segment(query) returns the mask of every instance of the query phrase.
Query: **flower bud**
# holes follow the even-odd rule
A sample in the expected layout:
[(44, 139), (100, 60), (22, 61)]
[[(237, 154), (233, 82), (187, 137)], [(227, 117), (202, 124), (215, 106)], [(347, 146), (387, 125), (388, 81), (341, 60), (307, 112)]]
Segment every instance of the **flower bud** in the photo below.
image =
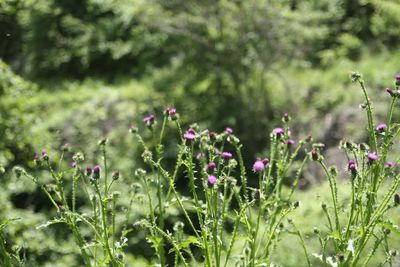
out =
[(93, 169), (93, 178), (96, 179), (96, 180), (100, 178), (101, 167), (98, 165), (96, 165)]
[(88, 176), (89, 177), (92, 173), (93, 169), (92, 171), (92, 168), (89, 166), (86, 167), (86, 173), (85, 171), (86, 176)]
[(114, 181), (115, 180), (118, 180), (120, 177), (120, 171), (119, 170), (115, 170), (112, 177)]
[(291, 118), (290, 117), (288, 113), (286, 112), (284, 113), (282, 118), (283, 122), (287, 122), (286, 123), (290, 121)]

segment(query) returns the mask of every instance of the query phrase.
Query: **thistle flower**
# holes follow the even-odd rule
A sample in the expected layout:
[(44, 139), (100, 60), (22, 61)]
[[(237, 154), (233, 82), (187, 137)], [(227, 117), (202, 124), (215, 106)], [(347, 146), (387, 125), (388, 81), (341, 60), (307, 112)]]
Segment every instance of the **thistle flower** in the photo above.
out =
[(71, 148), (69, 144), (67, 143), (62, 146), (62, 150), (63, 152), (67, 152), (70, 151)]
[(387, 126), (386, 124), (380, 124), (375, 128), (376, 132), (381, 133), (382, 133), (386, 130)]
[(207, 170), (210, 171), (211, 171), (215, 170), (217, 166), (215, 162), (210, 162), (207, 166)]
[(155, 122), (155, 115), (151, 114), (153, 115), (150, 115), (144, 118), (143, 121), (147, 126), (152, 126)]
[(262, 162), (266, 167), (267, 163), (268, 165), (270, 161), (268, 158), (264, 158), (262, 161)]
[(290, 117), (288, 113), (287, 112), (283, 113), (282, 121), (283, 120), (285, 122), (289, 122), (290, 121)]
[(296, 142), (292, 139), (288, 139), (290, 140), (287, 140), (286, 144), (289, 146), (296, 144), (294, 143)]
[(369, 161), (372, 162), (376, 161), (378, 160), (378, 156), (377, 156), (376, 152), (369, 152), (367, 155)]
[(224, 152), (222, 153), (222, 157), (224, 160), (228, 160), (232, 158), (232, 153), (228, 152)]
[(319, 155), (317, 150), (315, 149), (314, 148), (311, 152), (311, 156), (312, 160), (317, 161), (319, 159)]
[(35, 164), (39, 164), (40, 163), (40, 159), (39, 155), (35, 153), (34, 158), (34, 160)]
[(225, 130), (228, 135), (231, 135), (233, 133), (233, 129), (229, 127), (227, 127), (226, 130)]
[(93, 171), (91, 167), (89, 166), (87, 166), (86, 169), (86, 176), (90, 176), (91, 175)]
[(260, 160), (257, 160), (253, 165), (253, 171), (256, 172), (261, 172), (263, 171), (265, 167), (264, 163)]
[(101, 167), (98, 165), (96, 165), (93, 169), (93, 178), (95, 179), (99, 179), (100, 177)]
[(276, 128), (272, 130), (274, 131), (272, 132), (276, 135), (277, 135), (278, 138), (282, 136), (284, 134), (284, 130), (281, 128)]
[(175, 114), (177, 113), (175, 108), (168, 108), (165, 110), (165, 114), (169, 116), (177, 115)]
[(388, 161), (385, 166), (388, 168), (392, 168), (394, 165), (395, 164), (391, 161)]
[(395, 75), (395, 77), (396, 81), (400, 81), (400, 73), (399, 73)]
[(216, 183), (217, 182), (217, 178), (213, 175), (209, 175), (207, 179), (207, 182), (209, 187), (213, 187)]
[(49, 160), (49, 157), (45, 149), (43, 148), (41, 151), (42, 158), (47, 161)]
[(194, 140), (196, 138), (195, 134), (188, 132), (184, 134), (183, 137), (185, 140), (190, 141)]
[(75, 160), (73, 160), (71, 164), (72, 168), (75, 168), (77, 165), (77, 161)]
[(216, 140), (216, 133), (212, 131), (210, 131), (209, 130), (208, 135), (211, 141), (212, 140)]
[(120, 177), (120, 171), (119, 170), (115, 170), (112, 177), (114, 181), (115, 180), (118, 180)]
[(187, 132), (193, 134), (193, 135), (196, 134), (195, 130), (191, 127), (190, 127)]
[(348, 169), (351, 173), (353, 176), (357, 174), (356, 163), (354, 159), (350, 159), (352, 160), (349, 160), (348, 165)]

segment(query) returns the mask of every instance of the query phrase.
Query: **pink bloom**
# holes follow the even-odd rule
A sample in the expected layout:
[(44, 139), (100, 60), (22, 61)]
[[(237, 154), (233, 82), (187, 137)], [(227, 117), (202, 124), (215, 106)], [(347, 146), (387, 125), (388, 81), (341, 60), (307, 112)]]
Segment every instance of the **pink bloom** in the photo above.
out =
[(213, 175), (209, 175), (207, 181), (209, 187), (213, 187), (216, 183), (217, 182), (217, 178)]
[(369, 161), (372, 162), (378, 160), (378, 157), (376, 153), (374, 152), (370, 153), (372, 152), (368, 153), (367, 158), (368, 156)]
[(232, 153), (228, 152), (223, 152), (222, 154), (222, 158), (226, 160), (228, 160), (232, 158)]
[(195, 134), (187, 132), (187, 134), (186, 132), (183, 136), (185, 140), (190, 141), (194, 140), (196, 136), (195, 135)]
[(261, 172), (263, 171), (265, 167), (264, 163), (260, 160), (257, 160), (253, 165), (253, 171), (256, 172)]

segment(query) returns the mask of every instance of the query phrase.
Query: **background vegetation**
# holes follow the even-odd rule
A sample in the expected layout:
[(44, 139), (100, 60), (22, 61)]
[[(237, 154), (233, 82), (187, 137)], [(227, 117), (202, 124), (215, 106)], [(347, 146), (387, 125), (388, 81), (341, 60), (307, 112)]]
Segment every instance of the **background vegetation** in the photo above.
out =
[[(296, 139), (309, 134), (326, 144), (325, 153), (342, 168), (336, 148), (343, 136), (362, 142), (366, 137), (359, 127), (366, 120), (357, 111), (362, 93), (350, 84), (349, 72), (356, 69), (364, 74), (370, 90), (378, 100), (375, 104), (378, 116), (386, 111), (387, 106), (380, 103), (387, 100), (384, 89), (398, 69), (400, 30), (400, 2), (396, 0), (245, 0), (196, 1), (192, 0), (0, 0), (0, 163), (1, 169), (0, 218), (21, 218), (8, 226), (4, 233), (9, 248), (16, 250), (29, 266), (74, 266), (80, 264), (77, 250), (64, 231), (55, 227), (36, 230), (53, 212), (41, 192), (28, 182), (16, 179), (10, 169), (16, 164), (32, 169), (34, 153), (45, 147), (55, 159), (63, 144), (69, 143), (75, 151), (83, 151), (87, 162), (99, 161), (98, 140), (106, 135), (110, 141), (110, 162), (125, 174), (123, 182), (130, 185), (136, 181), (128, 180), (136, 167), (141, 167), (137, 145), (127, 131), (132, 123), (143, 129), (142, 118), (167, 106), (177, 107), (185, 127), (194, 122), (218, 132), (231, 126), (244, 144), (244, 158), (247, 166), (266, 151), (269, 131), (279, 125), (282, 112), (289, 112), (294, 120), (293, 134)], [(309, 167), (301, 184), (306, 190), (300, 193), (303, 205), (296, 219), (299, 227), (310, 232), (320, 216), (309, 211), (310, 199), (316, 196), (321, 180), (318, 172)], [(151, 248), (144, 246), (144, 233), (139, 232), (129, 237), (130, 260), (137, 266), (151, 258)], [(283, 248), (275, 260), (285, 266), (298, 266), (297, 255)], [(140, 207), (136, 207), (132, 222), (141, 217)], [(129, 187), (120, 186), (121, 195), (129, 195)], [(400, 113), (395, 109), (395, 122)]]

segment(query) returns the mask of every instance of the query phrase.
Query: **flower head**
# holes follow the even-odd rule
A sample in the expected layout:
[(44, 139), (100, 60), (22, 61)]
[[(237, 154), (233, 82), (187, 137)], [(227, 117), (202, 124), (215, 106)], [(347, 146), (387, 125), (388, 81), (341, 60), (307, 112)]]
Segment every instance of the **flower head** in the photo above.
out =
[(114, 181), (115, 180), (118, 180), (120, 177), (120, 171), (119, 170), (115, 170), (112, 177)]
[(375, 128), (376, 132), (382, 133), (386, 130), (387, 126), (386, 124), (380, 124)]
[(216, 183), (217, 182), (217, 178), (213, 175), (209, 175), (207, 179), (207, 182), (209, 187), (213, 187)]
[(215, 162), (210, 162), (207, 166), (207, 170), (212, 171), (215, 169), (216, 169), (217, 166)]
[(264, 158), (262, 161), (262, 162), (265, 166), (271, 161), (267, 158)]
[(155, 120), (155, 115), (151, 114), (153, 115), (150, 115), (144, 118), (143, 121), (147, 126), (152, 126), (154, 124)]
[(183, 137), (185, 140), (190, 141), (194, 140), (196, 138), (195, 134), (188, 132), (184, 134)]
[(256, 172), (262, 172), (264, 170), (265, 166), (263, 162), (264, 161), (258, 160), (253, 164), (253, 171)]
[(86, 175), (89, 176), (91, 175), (93, 171), (91, 167), (89, 166), (87, 166), (86, 169)]
[(377, 161), (378, 159), (378, 154), (377, 156), (376, 152), (369, 152), (367, 155), (369, 161), (372, 162)]
[(226, 130), (225, 130), (228, 135), (231, 135), (233, 133), (233, 129), (229, 127), (227, 127)]
[(385, 166), (388, 168), (392, 168), (394, 165), (395, 164), (391, 161), (388, 161)]
[(99, 179), (100, 177), (101, 167), (98, 165), (96, 165), (93, 169), (93, 178), (95, 179)]
[(278, 136), (282, 136), (280, 135), (284, 134), (284, 130), (281, 128), (274, 128), (273, 131), (273, 133), (277, 135)]
[(222, 157), (224, 160), (228, 160), (232, 158), (232, 153), (228, 152), (224, 152), (222, 153)]
[(348, 165), (348, 169), (354, 176), (357, 172), (356, 165), (356, 163), (354, 159), (350, 159), (352, 160), (349, 160)]
[(400, 81), (400, 73), (399, 73), (395, 75), (395, 77), (396, 81)]
[(287, 140), (286, 144), (289, 146), (296, 144), (294, 143), (296, 142), (292, 139), (288, 139), (290, 140)]
[(75, 160), (73, 160), (71, 165), (74, 169), (77, 165), (77, 161)]
[(289, 122), (290, 121), (290, 117), (288, 113), (286, 112), (284, 113), (282, 118), (284, 122)]

